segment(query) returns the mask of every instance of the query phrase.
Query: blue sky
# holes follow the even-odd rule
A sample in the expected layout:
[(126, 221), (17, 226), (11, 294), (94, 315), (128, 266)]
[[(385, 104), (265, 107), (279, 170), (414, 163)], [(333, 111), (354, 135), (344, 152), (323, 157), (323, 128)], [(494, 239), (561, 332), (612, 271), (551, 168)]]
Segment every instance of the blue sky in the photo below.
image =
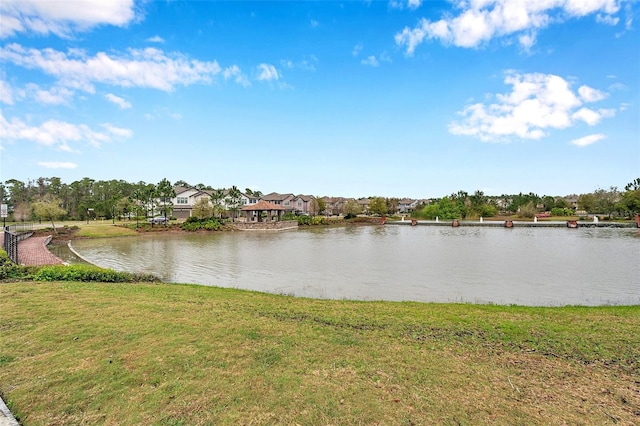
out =
[(495, 195), (523, 192), (544, 195), (564, 195), (623, 185), (640, 176), (640, 2), (622, 0), (546, 0), (358, 1), (250, 2), (91, 0), (74, 2), (3, 0), (0, 4), (0, 180), (58, 176), (67, 184), (84, 177), (156, 183), (165, 178), (222, 187), (335, 196), (439, 197), (461, 190)]

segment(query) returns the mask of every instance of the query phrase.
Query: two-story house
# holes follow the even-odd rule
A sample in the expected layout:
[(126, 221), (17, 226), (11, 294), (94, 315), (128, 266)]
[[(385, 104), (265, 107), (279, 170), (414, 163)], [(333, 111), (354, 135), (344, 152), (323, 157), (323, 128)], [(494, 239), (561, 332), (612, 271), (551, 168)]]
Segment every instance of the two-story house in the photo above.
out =
[(295, 212), (295, 205), (294, 201), (296, 197), (292, 194), (281, 194), (274, 192), (264, 195), (259, 199), (282, 207), (283, 207), (285, 213), (290, 213)]
[(283, 207), (285, 213), (306, 214), (312, 215), (319, 213), (314, 210), (315, 206), (314, 205), (315, 197), (311, 195), (306, 195), (302, 194), (296, 195), (289, 193), (285, 194), (281, 194), (274, 192), (263, 196), (259, 199)]
[[(186, 187), (176, 186), (174, 189), (176, 196), (172, 199), (173, 205), (173, 215), (180, 219), (185, 219), (191, 216), (194, 205), (201, 199), (206, 199), (211, 205), (211, 196), (214, 191), (210, 190), (200, 190), (194, 187)], [(256, 204), (258, 200), (254, 197), (250, 197), (242, 192), (240, 193), (239, 206), (240, 208), (246, 205)], [(229, 193), (229, 189), (225, 189), (223, 192), (222, 206), (228, 210), (230, 206), (227, 201)]]

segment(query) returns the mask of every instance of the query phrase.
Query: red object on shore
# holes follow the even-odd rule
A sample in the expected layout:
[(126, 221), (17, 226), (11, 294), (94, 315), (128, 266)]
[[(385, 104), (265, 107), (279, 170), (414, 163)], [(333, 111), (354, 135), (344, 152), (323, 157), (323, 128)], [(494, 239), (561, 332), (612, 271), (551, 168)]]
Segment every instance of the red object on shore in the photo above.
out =
[(506, 222), (505, 220), (504, 227), (507, 228), (513, 228), (513, 221), (511, 220), (507, 220)]

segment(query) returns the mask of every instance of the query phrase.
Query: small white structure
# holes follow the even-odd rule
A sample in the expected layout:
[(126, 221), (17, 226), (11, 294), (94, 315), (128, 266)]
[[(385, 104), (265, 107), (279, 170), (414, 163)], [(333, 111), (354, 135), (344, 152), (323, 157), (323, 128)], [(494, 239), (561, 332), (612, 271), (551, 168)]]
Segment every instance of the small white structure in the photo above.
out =
[(598, 223), (599, 221), (598, 216), (594, 215), (593, 220), (594, 223)]

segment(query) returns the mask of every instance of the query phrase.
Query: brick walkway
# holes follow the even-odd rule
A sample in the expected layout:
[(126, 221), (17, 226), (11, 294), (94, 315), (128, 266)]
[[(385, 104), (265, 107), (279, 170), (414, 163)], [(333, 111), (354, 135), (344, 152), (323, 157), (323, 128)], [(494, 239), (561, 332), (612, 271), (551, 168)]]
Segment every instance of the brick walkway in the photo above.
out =
[[(20, 264), (32, 266), (61, 264), (64, 262), (48, 250), (45, 243), (49, 237), (36, 236), (32, 236), (18, 243), (18, 259)], [(4, 239), (4, 232), (0, 232), (0, 247), (3, 247)]]

